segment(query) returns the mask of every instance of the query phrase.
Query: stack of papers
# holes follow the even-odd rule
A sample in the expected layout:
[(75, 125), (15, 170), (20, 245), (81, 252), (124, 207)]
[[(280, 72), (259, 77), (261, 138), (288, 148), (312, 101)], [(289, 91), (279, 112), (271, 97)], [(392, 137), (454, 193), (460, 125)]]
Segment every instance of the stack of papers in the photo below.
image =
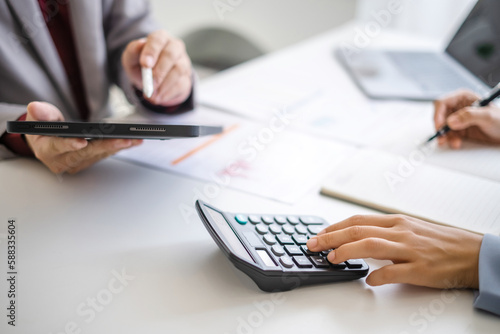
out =
[[(273, 57), (245, 65), (233, 71), (229, 70), (207, 81), (202, 85), (201, 103), (219, 108), (247, 118), (263, 120), (279, 108), (294, 116), (294, 122), (289, 126), (293, 131), (315, 138), (343, 144), (351, 148), (347, 154), (336, 155), (330, 165), (334, 167), (332, 174), (324, 179), (322, 189), (323, 194), (347, 200), (389, 213), (404, 213), (438, 223), (456, 226), (478, 232), (500, 233), (500, 207), (496, 203), (500, 196), (500, 147), (496, 147), (467, 143), (461, 151), (437, 147), (436, 142), (426, 146), (420, 145), (435, 132), (433, 121), (433, 107), (431, 103), (400, 101), (375, 101), (367, 99), (354, 85), (330, 54), (309, 54), (305, 52), (293, 58)], [(308, 74), (300, 71), (300, 63), (308, 63)], [(297, 174), (297, 178), (305, 182), (307, 177)], [(402, 164), (402, 171), (400, 177), (398, 170)], [(389, 181), (392, 172), (393, 181)]]
[(155, 116), (160, 121), (170, 123), (225, 125), (225, 131), (221, 135), (167, 142), (146, 141), (142, 146), (119, 153), (118, 158), (204, 180), (207, 188), (214, 185), (220, 188), (228, 187), (284, 202), (295, 203), (310, 190), (322, 188), (322, 193), (387, 212), (404, 213), (438, 223), (451, 225), (479, 232), (500, 233), (500, 207), (496, 203), (500, 196), (500, 148), (469, 144), (459, 151), (420, 145), (434, 132), (432, 103), (417, 102), (372, 101), (366, 98), (358, 89), (326, 48), (310, 52), (304, 48), (289, 57), (279, 54), (269, 55), (217, 75), (203, 82), (198, 95), (202, 106), (193, 112), (173, 117)]
[(332, 174), (326, 180), (322, 188), (322, 194), (342, 199), (389, 213), (402, 213), (436, 223), (454, 226), (476, 232), (500, 234), (500, 207), (497, 202), (500, 197), (500, 183), (472, 175), (426, 164), (422, 161), (398, 156), (375, 150), (360, 150), (335, 167)]

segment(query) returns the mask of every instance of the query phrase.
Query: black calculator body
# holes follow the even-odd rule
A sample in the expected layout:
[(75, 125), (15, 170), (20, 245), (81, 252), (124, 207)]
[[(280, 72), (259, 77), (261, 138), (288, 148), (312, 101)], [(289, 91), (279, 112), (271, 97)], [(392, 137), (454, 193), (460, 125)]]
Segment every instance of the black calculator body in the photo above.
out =
[(359, 259), (347, 261), (337, 265), (329, 263), (326, 257), (329, 252), (313, 253), (308, 250), (306, 244), (308, 239), (329, 225), (324, 219), (313, 216), (267, 215), (232, 213), (223, 212), (199, 200), (195, 204), (198, 212), (207, 229), (219, 247), (234, 265), (254, 280), (260, 289), (267, 292), (282, 291), (290, 290), (300, 286), (343, 281), (358, 279), (367, 275), (369, 268), (365, 262)]

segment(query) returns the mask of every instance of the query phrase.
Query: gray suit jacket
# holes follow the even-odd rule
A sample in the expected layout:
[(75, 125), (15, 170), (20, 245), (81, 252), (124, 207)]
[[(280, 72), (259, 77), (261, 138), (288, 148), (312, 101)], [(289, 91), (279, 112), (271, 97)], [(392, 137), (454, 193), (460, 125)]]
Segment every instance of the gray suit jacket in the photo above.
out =
[[(0, 0), (0, 85), (0, 136), (6, 131), (6, 121), (17, 119), (26, 112), (26, 105), (33, 101), (44, 101), (52, 103), (59, 108), (67, 119), (80, 119), (71, 90), (66, 73), (45, 22), (37, 0)], [(141, 105), (134, 93), (133, 89), (121, 66), (121, 55), (128, 42), (143, 37), (158, 28), (151, 17), (148, 0), (67, 0), (69, 6), (74, 38), (91, 115), (91, 120), (98, 120), (109, 115), (108, 95), (110, 85), (114, 83), (123, 89), (130, 102), (140, 107)], [(0, 145), (0, 160), (14, 155), (4, 146)], [(58, 1), (49, 0), (56, 11)]]

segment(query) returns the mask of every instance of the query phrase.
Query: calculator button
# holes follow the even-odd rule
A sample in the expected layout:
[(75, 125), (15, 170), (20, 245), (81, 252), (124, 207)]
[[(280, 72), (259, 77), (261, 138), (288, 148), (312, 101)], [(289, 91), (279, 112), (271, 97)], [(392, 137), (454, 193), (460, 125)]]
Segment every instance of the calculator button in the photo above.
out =
[(314, 266), (318, 268), (327, 268), (329, 267), (329, 263), (328, 262), (324, 257), (318, 256), (311, 256), (310, 259)]
[(309, 232), (310, 233), (314, 235), (318, 234), (318, 233), (324, 229), (322, 226), (308, 226), (307, 229)]
[(299, 245), (304, 245), (306, 244), (308, 240), (306, 236), (302, 235), (294, 235), (292, 238), (298, 246)]
[(254, 215), (250, 215), (249, 214), (248, 219), (252, 224), (257, 224), (261, 223), (261, 219), (260, 216)]
[(268, 234), (264, 236), (264, 242), (269, 245), (275, 245), (277, 241), (276, 240), (274, 236)]
[(285, 253), (284, 248), (279, 245), (273, 245), (271, 249), (274, 255), (278, 256), (279, 257), (285, 255)]
[(272, 216), (264, 215), (263, 217), (262, 215), (262, 220), (265, 224), (269, 225), (274, 223), (274, 220)]
[(284, 247), (286, 251), (290, 256), (299, 255), (303, 255), (303, 254), (299, 246), (291, 245), (287, 245)]
[(295, 265), (294, 264), (291, 258), (287, 256), (282, 256), (284, 257), (280, 257), (279, 262), (286, 268), (291, 268)]
[(295, 227), (296, 232), (300, 234), (304, 235), (308, 233), (307, 228), (301, 225), (299, 225)]
[(239, 224), (244, 225), (248, 222), (247, 220), (247, 216), (239, 214), (235, 216), (235, 219)]
[(287, 220), (285, 216), (275, 216), (274, 220), (275, 220), (277, 224), (283, 225), (287, 223)]
[(346, 263), (348, 268), (353, 269), (361, 268), (363, 267), (363, 263), (362, 260), (358, 259), (353, 259), (355, 260), (349, 260), (344, 262)]
[(331, 248), (330, 250), (322, 251), (321, 254), (325, 256), (327, 256), (332, 250)]
[(253, 247), (263, 246), (263, 244), (259, 237), (252, 231), (247, 231), (243, 233), (249, 244)]
[(330, 263), (331, 267), (335, 269), (345, 269), (346, 267), (346, 266), (345, 262), (338, 264), (334, 264)]
[(256, 230), (258, 233), (263, 235), (268, 233), (269, 230), (267, 226), (263, 225), (256, 225)]
[(326, 258), (329, 263), (330, 263), (331, 267), (335, 269), (345, 269), (347, 265), (346, 264), (345, 262), (340, 263), (338, 264), (334, 264), (329, 261), (328, 260), (328, 258)]
[(271, 233), (277, 235), (275, 234), (280, 234), (281, 232), (281, 227), (279, 225), (273, 224), (275, 225), (271, 225), (270, 228), (269, 227)]
[(281, 245), (293, 245), (294, 243), (291, 237), (287, 235), (277, 235), (276, 238)]
[(313, 252), (308, 249), (306, 245), (302, 245), (301, 248), (304, 254), (311, 256), (315, 256), (319, 255), (319, 253)]
[(293, 259), (299, 268), (311, 268), (312, 266), (311, 262), (310, 262), (306, 256), (294, 256)]
[(299, 224), (300, 222), (298, 217), (294, 216), (288, 216), (287, 219), (290, 224), (295, 225)]
[(310, 216), (302, 216), (304, 217), (300, 217), (300, 221), (305, 225), (322, 225), (324, 224), (324, 220), (321, 219), (321, 218)]
[(289, 225), (286, 225), (282, 227), (282, 231), (287, 234), (289, 235), (293, 235), (295, 232), (295, 230), (293, 226)]

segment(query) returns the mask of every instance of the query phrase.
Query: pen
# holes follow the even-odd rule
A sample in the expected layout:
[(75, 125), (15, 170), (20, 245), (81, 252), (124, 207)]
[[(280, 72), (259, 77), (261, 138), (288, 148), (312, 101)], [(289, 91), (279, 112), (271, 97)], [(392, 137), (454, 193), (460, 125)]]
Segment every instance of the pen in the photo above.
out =
[(142, 67), (141, 70), (142, 74), (143, 88), (143, 92), (146, 97), (150, 99), (154, 92), (153, 76), (152, 69), (150, 68)]
[[(471, 106), (474, 107), (482, 107), (486, 106), (494, 100), (500, 96), (500, 83), (493, 88), (493, 89), (486, 97), (480, 100), (474, 102)], [(451, 130), (449, 126), (445, 125), (439, 129), (435, 134), (426, 141), (427, 144), (436, 138), (442, 136)]]

